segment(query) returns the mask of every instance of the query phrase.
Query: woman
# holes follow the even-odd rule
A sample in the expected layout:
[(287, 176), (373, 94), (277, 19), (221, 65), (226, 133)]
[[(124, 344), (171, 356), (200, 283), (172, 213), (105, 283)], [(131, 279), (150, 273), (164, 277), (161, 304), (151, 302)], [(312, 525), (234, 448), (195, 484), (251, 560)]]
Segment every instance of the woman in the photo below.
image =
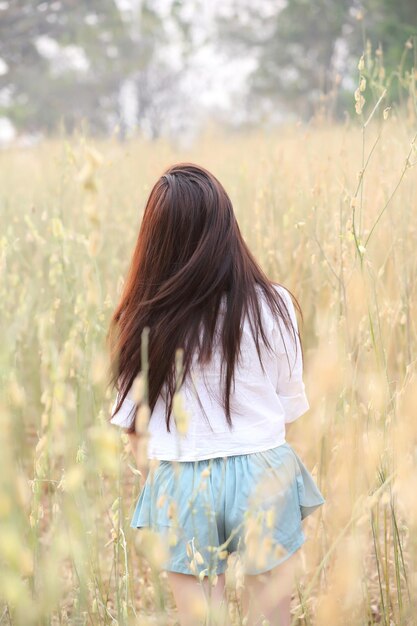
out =
[[(181, 626), (197, 624), (189, 609), (207, 589), (213, 591), (213, 601), (223, 606), (224, 577), (230, 553), (239, 558), (244, 574), (242, 605), (250, 626), (262, 615), (272, 623), (289, 624), (294, 557), (305, 539), (300, 521), (325, 502), (312, 477), (285, 438), (286, 427), (309, 409), (304, 387), (302, 349), (291, 292), (266, 278), (241, 236), (230, 199), (220, 182), (207, 169), (191, 163), (180, 163), (168, 168), (155, 184), (149, 196), (121, 299), (111, 319), (109, 334), (113, 385), (119, 390), (110, 421), (127, 429), (135, 452), (138, 440), (138, 405), (149, 404), (147, 458), (158, 460), (156, 470), (149, 471), (137, 502), (131, 524), (133, 528), (151, 527), (168, 541), (168, 555), (164, 564), (178, 609)], [(145, 397), (136, 395), (134, 383), (141, 372), (146, 374)], [(147, 363), (141, 341), (148, 330)]]

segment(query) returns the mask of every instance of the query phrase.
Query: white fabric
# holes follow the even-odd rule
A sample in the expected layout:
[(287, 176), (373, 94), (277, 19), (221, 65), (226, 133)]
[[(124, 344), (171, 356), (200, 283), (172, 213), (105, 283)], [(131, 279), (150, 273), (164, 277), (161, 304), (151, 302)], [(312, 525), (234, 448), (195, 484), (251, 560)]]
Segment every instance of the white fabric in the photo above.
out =
[[(235, 390), (232, 383), (230, 399), (233, 430), (229, 430), (221, 403), (223, 386), (220, 382), (221, 352), (214, 348), (211, 363), (201, 367), (194, 358), (191, 373), (195, 389), (187, 376), (181, 391), (184, 406), (190, 416), (186, 435), (180, 435), (177, 431), (174, 416), (170, 418), (170, 434), (166, 429), (164, 413), (165, 409), (163, 398), (159, 396), (149, 421), (148, 458), (167, 460), (190, 461), (263, 451), (285, 443), (285, 424), (294, 421), (309, 409), (303, 378), (303, 366), (300, 343), (297, 336), (297, 356), (292, 337), (286, 329), (282, 321), (272, 314), (260, 290), (264, 329), (274, 348), (274, 354), (270, 354), (259, 335), (261, 354), (265, 370), (265, 375), (261, 367), (247, 316), (244, 320), (241, 344), (242, 360), (235, 368)], [(128, 427), (131, 413), (135, 406), (129, 389), (128, 396), (111, 422), (122, 427)], [(274, 286), (283, 295), (296, 330), (298, 326), (294, 306), (287, 290), (280, 286)], [(212, 427), (208, 425), (195, 392), (197, 392)], [(292, 372), (292, 377), (279, 327), (283, 335)]]

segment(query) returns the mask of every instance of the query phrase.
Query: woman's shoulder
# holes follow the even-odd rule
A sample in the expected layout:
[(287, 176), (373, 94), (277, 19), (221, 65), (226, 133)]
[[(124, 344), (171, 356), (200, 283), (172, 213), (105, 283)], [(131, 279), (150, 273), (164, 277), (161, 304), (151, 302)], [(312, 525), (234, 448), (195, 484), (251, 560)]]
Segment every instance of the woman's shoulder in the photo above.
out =
[[(270, 284), (273, 289), (282, 297), (286, 306), (291, 308), (292, 304), (292, 300), (291, 295), (288, 289), (282, 285), (275, 282), (271, 282)], [(264, 308), (272, 314), (268, 299), (266, 298), (265, 293), (262, 287), (257, 283), (256, 288), (259, 294)]]
[[(286, 327), (281, 314), (278, 314), (277, 310), (273, 307), (265, 295), (263, 289), (257, 284), (257, 288), (260, 292), (261, 311), (262, 319), (268, 332), (280, 336), (287, 332)], [(281, 296), (284, 305), (294, 326), (297, 324), (294, 305), (290, 291), (286, 287), (279, 283), (271, 282), (270, 284), (277, 293)], [(280, 308), (282, 311), (282, 306)]]
[[(274, 281), (270, 281), (270, 286), (276, 290), (279, 293), (285, 297), (289, 297), (290, 295), (288, 289), (283, 285), (279, 283)], [(263, 294), (264, 290), (261, 284), (257, 283), (256, 282), (255, 287), (255, 288), (259, 293)]]

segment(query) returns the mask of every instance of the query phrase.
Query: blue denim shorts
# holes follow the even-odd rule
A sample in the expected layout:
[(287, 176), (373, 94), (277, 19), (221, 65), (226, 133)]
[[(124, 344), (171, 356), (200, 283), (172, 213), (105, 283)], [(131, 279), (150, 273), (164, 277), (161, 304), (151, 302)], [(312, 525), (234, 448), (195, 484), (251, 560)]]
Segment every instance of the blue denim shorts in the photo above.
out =
[(245, 573), (257, 574), (270, 570), (285, 560), (303, 544), (306, 539), (301, 521), (323, 504), (325, 500), (312, 476), (291, 446), (287, 442), (266, 451), (195, 461), (161, 461), (150, 471), (139, 495), (130, 526), (136, 528), (148, 527), (158, 535), (158, 540), (164, 543), (164, 558), (160, 568), (168, 571), (205, 576), (223, 573), (226, 569), (228, 555), (237, 551)]

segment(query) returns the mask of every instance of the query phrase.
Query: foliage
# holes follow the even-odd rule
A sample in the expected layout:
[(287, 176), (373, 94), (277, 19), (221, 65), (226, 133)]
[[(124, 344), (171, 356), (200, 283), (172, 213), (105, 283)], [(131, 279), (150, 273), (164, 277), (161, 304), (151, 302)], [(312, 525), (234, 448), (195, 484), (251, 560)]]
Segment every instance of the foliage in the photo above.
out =
[(304, 119), (310, 119), (323, 105), (331, 116), (342, 117), (346, 112), (353, 113), (349, 96), (355, 75), (356, 61), (366, 50), (378, 48), (384, 56), (384, 65), (387, 75), (399, 74), (391, 100), (397, 103), (405, 93), (402, 83), (416, 66), (415, 55), (417, 31), (417, 20), (414, 0), (398, 3), (391, 0), (366, 0), (362, 5), (351, 0), (319, 0), (313, 3), (306, 0), (289, 0), (285, 2), (272, 4), (264, 1), (262, 5), (271, 9), (263, 13), (251, 4), (235, 0), (232, 4), (234, 11), (219, 17), (219, 39), (225, 48), (236, 54), (253, 54), (259, 60), (250, 80), (250, 103), (252, 107), (260, 107), (262, 103), (268, 104), (268, 112), (273, 106)]
[[(180, 98), (178, 72), (171, 69), (169, 55), (160, 55), (169, 41), (162, 18), (149, 1), (141, 2), (137, 9), (122, 13), (113, 0), (91, 0), (82, 3), (69, 0), (65, 2), (43, 1), (28, 3), (22, 0), (3, 2), (0, 8), (0, 57), (9, 70), (0, 77), (0, 92), (3, 96), (0, 113), (9, 117), (19, 129), (31, 132), (41, 130), (55, 134), (61, 127), (69, 133), (84, 124), (91, 133), (104, 133), (120, 123), (122, 136), (127, 132), (121, 110), (120, 98), (124, 86), (129, 80), (137, 99), (137, 119), (150, 136), (158, 136), (164, 124), (164, 116)], [(185, 71), (185, 60), (181, 69)]]

